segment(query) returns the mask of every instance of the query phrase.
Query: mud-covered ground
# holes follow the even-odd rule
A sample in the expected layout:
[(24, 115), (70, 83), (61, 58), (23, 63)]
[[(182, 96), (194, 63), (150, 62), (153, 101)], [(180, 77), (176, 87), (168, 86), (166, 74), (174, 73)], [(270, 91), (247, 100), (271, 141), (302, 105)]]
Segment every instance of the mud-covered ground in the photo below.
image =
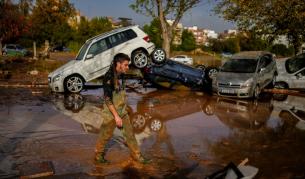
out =
[(87, 90), (80, 94), (68, 95), (50, 93), (48, 89), (1, 89), (0, 90), (0, 178), (12, 178), (20, 176), (26, 167), (38, 169), (38, 163), (48, 161), (52, 163), (55, 174), (52, 178), (176, 178), (203, 178), (223, 168), (230, 162), (238, 164), (245, 159), (249, 160), (247, 164), (259, 169), (256, 178), (305, 178), (305, 121), (305, 97), (289, 96), (278, 101), (266, 94), (260, 101), (229, 99), (212, 96), (203, 93), (190, 91), (172, 91), (158, 90), (151, 88), (146, 89), (128, 90), (128, 101), (130, 116), (138, 142), (144, 155), (153, 161), (149, 164), (144, 166), (136, 163), (130, 158), (128, 149), (122, 141), (120, 131), (116, 130), (112, 139), (107, 146), (108, 150), (106, 157), (111, 163), (107, 165), (95, 164), (94, 159), (94, 149), (102, 119), (100, 113), (102, 90), (101, 88)]

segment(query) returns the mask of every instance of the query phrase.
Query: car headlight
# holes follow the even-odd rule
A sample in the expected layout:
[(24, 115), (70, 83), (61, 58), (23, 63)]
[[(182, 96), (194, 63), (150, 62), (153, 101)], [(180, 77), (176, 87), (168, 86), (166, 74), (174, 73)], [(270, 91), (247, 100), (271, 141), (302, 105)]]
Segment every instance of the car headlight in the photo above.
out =
[(241, 83), (241, 87), (248, 87), (252, 86), (253, 82), (253, 78), (248, 79), (246, 82), (245, 81), (242, 85)]
[(53, 82), (55, 82), (59, 80), (61, 76), (61, 74), (56, 75), (53, 79)]

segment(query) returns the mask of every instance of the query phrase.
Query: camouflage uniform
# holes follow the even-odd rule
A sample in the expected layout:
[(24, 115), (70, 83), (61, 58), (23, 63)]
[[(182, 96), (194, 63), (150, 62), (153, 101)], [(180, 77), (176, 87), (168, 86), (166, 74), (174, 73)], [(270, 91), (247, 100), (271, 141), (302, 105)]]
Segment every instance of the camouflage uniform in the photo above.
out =
[[(108, 108), (107, 105), (114, 105), (114, 106), (122, 120), (122, 129), (123, 135), (129, 148), (131, 151), (131, 155), (135, 158), (137, 158), (141, 156), (139, 147), (135, 138), (133, 130), (128, 114), (127, 109), (126, 111), (127, 105), (126, 92), (125, 92), (123, 80), (122, 79), (122, 84), (119, 88), (121, 89), (117, 88), (112, 92), (112, 99), (108, 99), (106, 95), (105, 100), (105, 104), (104, 102), (102, 112), (103, 122), (100, 131), (98, 140), (96, 146), (96, 155), (99, 155), (106, 152), (105, 150), (105, 146), (106, 144), (112, 136), (114, 130), (116, 126), (116, 123), (113, 116), (111, 112)], [(104, 84), (110, 83), (106, 80)], [(104, 88), (104, 92), (105, 94), (105, 90)]]

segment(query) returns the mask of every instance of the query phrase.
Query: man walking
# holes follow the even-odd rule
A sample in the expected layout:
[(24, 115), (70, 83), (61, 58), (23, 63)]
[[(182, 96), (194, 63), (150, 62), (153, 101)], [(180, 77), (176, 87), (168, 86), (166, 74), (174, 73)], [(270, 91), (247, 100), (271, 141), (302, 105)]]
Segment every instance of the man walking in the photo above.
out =
[(105, 158), (105, 146), (106, 144), (112, 136), (115, 127), (118, 127), (123, 133), (123, 135), (130, 150), (132, 158), (137, 161), (144, 164), (150, 162), (142, 156), (139, 147), (135, 138), (128, 114), (126, 109), (127, 105), (125, 86), (124, 74), (128, 71), (130, 58), (125, 54), (119, 53), (121, 54), (116, 55), (111, 66), (109, 70), (105, 75), (103, 80), (104, 96), (104, 102), (102, 111), (103, 123), (101, 127), (98, 140), (96, 146), (96, 151), (95, 160), (100, 163), (109, 163)]

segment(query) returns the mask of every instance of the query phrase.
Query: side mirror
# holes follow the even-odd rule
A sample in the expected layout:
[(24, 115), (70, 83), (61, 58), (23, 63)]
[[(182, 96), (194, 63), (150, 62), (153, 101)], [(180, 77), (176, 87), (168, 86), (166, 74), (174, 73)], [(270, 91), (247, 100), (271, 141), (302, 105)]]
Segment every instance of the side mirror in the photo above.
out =
[(89, 59), (93, 58), (95, 56), (92, 54), (87, 54), (86, 56), (86, 60)]
[(261, 73), (265, 71), (266, 69), (267, 68), (262, 68), (258, 71)]
[(298, 79), (302, 78), (302, 74), (301, 73), (297, 73), (299, 74), (296, 74), (296, 78)]

